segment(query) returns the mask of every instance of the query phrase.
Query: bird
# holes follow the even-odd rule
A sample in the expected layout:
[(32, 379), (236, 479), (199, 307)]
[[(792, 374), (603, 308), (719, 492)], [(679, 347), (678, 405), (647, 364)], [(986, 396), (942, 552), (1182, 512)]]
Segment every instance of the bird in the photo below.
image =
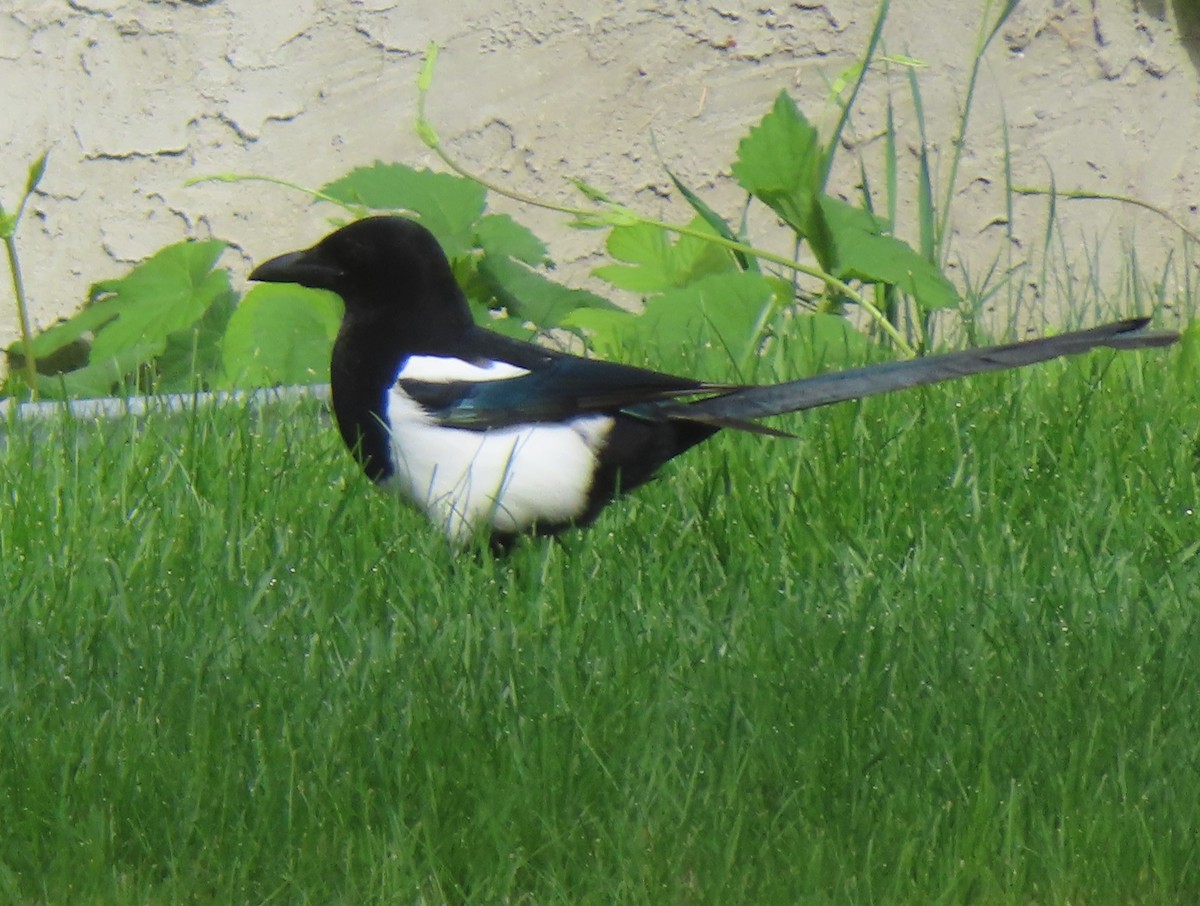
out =
[(872, 365), (769, 385), (720, 384), (572, 354), (498, 334), (476, 324), (444, 252), (434, 235), (417, 221), (397, 215), (376, 215), (348, 223), (306, 249), (272, 257), (250, 272), (252, 281), (295, 284), (337, 293), (345, 306), (330, 358), (332, 408), (341, 437), (369, 479), (415, 503), (456, 547), (481, 534), (499, 551), (526, 535), (550, 535), (591, 524), (609, 503), (655, 477), (664, 464), (724, 429), (788, 436), (756, 422), (762, 418), (976, 374), (1020, 367), (1101, 347), (1123, 350), (1171, 345), (1178, 333), (1143, 331), (1150, 319), (1139, 317), (1049, 337)]

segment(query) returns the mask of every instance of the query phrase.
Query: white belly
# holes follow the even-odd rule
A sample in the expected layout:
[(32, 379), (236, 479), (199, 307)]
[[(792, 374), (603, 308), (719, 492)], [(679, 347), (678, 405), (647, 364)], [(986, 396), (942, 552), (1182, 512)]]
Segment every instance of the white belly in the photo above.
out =
[(416, 502), (453, 542), (464, 542), (481, 525), (506, 534), (527, 530), (535, 523), (560, 523), (576, 518), (584, 511), (599, 452), (613, 423), (608, 416), (584, 416), (567, 423), (476, 431), (437, 426), (418, 405), (397, 389), (389, 394), (388, 407), (394, 475), (386, 482)]

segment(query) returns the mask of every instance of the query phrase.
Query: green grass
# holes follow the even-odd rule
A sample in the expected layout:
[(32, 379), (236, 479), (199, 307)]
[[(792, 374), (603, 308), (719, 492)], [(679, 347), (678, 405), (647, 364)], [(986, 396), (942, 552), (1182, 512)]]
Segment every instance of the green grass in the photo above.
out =
[(1200, 406), (1166, 354), (1106, 355), (818, 411), (780, 423), (802, 435), (798, 443), (727, 434), (690, 454), (588, 531), (522, 546), (504, 561), (478, 551), (456, 557), (432, 528), (360, 479), (312, 403), (252, 415), (232, 407), (142, 422), (10, 424), (0, 466), (0, 901), (8, 903), (1160, 903), (1200, 899), (1200, 467)]

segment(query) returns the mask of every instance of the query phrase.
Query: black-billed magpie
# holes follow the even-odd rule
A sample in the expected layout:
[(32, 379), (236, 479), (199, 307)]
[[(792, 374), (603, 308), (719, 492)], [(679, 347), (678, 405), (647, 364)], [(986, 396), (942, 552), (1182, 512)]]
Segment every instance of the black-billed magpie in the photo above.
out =
[(502, 336), (475, 325), (443, 251), (429, 230), (401, 216), (378, 216), (357, 221), (335, 231), (310, 248), (271, 259), (252, 271), (251, 280), (292, 283), (334, 291), (346, 306), (331, 358), (332, 407), (343, 439), (371, 480), (406, 494), (457, 544), (484, 529), (500, 547), (524, 533), (550, 534), (590, 523), (613, 498), (648, 481), (664, 463), (726, 427), (776, 434), (752, 420), (904, 388), (1022, 366), (1103, 346), (1119, 349), (1165, 346), (1179, 339), (1175, 332), (1139, 333), (1149, 319), (1137, 318), (1042, 339), (869, 366), (770, 386), (720, 385), (572, 355)]

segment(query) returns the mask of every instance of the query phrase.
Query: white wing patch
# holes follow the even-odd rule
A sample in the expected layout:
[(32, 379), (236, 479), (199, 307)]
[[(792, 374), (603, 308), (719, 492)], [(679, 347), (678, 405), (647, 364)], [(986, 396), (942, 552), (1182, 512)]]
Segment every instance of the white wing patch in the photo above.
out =
[[(599, 454), (612, 427), (613, 418), (602, 415), (584, 415), (564, 424), (549, 423), (480, 431), (444, 427), (435, 423), (418, 404), (396, 386), (389, 394), (387, 406), (394, 474), (387, 482), (415, 502), (456, 543), (465, 542), (480, 525), (505, 533), (519, 533), (538, 523), (562, 523), (582, 515)], [(496, 369), (514, 368), (500, 363)], [(493, 379), (504, 379), (489, 370)]]
[(412, 380), (433, 383), (446, 383), (458, 381), (491, 381), (512, 379), (528, 374), (528, 370), (506, 362), (496, 361), (488, 361), (484, 364), (477, 364), (453, 357), (424, 355), (409, 357), (397, 375), (396, 380)]

